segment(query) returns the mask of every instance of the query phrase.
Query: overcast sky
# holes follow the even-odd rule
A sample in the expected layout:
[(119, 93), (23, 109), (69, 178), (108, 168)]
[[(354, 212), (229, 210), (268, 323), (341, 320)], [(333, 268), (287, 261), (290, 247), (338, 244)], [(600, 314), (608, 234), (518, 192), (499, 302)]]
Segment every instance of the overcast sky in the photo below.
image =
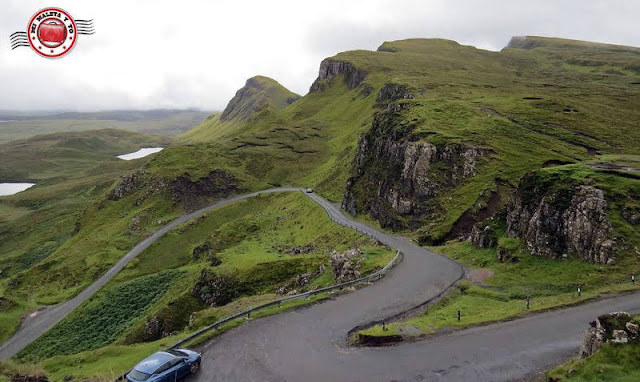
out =
[[(581, 0), (570, 1), (364, 0), (279, 1), (275, 0), (242, 1), (168, 0), (48, 0), (44, 1), (2, 0), (0, 7), (0, 109), (41, 110), (61, 109), (84, 110), (197, 107), (206, 110), (221, 110), (246, 79), (257, 74), (270, 76), (292, 90), (304, 95), (315, 78), (321, 60), (342, 51), (356, 49), (375, 50), (383, 41), (420, 37), (442, 37), (485, 49), (498, 50), (505, 46), (512, 35), (543, 35), (640, 46), (640, 0), (603, 1)], [(76, 19), (95, 19), (96, 35), (80, 36), (73, 52), (61, 59), (53, 60), (40, 57), (29, 48), (10, 49), (9, 35), (16, 31), (24, 31), (31, 16), (38, 10), (48, 6), (62, 7)]]

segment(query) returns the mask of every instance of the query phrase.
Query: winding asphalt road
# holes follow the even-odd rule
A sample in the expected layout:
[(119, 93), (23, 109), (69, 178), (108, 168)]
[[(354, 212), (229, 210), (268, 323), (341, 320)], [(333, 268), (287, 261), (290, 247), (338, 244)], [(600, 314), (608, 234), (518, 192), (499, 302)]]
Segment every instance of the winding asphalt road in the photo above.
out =
[(405, 240), (348, 219), (337, 207), (315, 194), (306, 195), (321, 205), (336, 223), (357, 229), (402, 252), (405, 257), (383, 279), (367, 287), (317, 305), (253, 321), (215, 338), (203, 347), (203, 359), (201, 371), (191, 380), (200, 381), (340, 381), (510, 381), (522, 379), (576, 355), (585, 329), (590, 321), (600, 314), (617, 310), (640, 312), (640, 295), (632, 294), (561, 310), (531, 316), (523, 319), (456, 332), (427, 340), (381, 348), (356, 348), (346, 345), (347, 333), (356, 326), (396, 315), (437, 296), (463, 275), (463, 270), (456, 263)]
[[(436, 297), (464, 275), (462, 268), (452, 261), (418, 246), (408, 240), (390, 235), (348, 218), (334, 205), (315, 194), (305, 194), (323, 207), (334, 221), (365, 233), (402, 252), (405, 258), (381, 280), (367, 287), (320, 304), (253, 321), (215, 338), (204, 346), (202, 369), (191, 381), (508, 381), (520, 379), (575, 355), (587, 323), (599, 314), (615, 310), (640, 311), (639, 294), (632, 294), (561, 310), (536, 315), (514, 321), (474, 328), (422, 341), (384, 348), (353, 348), (346, 344), (347, 333), (356, 326), (396, 315)], [(95, 292), (144, 249), (174, 227), (198, 215), (223, 205), (265, 193), (285, 191), (303, 191), (298, 188), (277, 188), (230, 198), (180, 218), (164, 227), (134, 248), (100, 279), (72, 300), (48, 310), (32, 320), (27, 320), (21, 329), (0, 348), (0, 358), (8, 358), (42, 334)]]

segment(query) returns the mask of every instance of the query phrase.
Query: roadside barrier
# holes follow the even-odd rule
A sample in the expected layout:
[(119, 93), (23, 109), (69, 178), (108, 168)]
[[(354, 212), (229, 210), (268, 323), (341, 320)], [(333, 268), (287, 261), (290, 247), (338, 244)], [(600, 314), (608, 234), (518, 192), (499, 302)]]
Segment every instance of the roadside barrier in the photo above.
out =
[[(385, 267), (370, 275), (346, 282), (290, 296), (247, 309), (217, 321), (199, 330), (171, 346), (168, 350), (178, 348), (211, 331), (217, 329), (223, 325), (236, 319), (244, 317), (250, 319), (252, 313), (269, 307), (276, 306), (281, 307), (282, 303), (298, 299), (305, 298), (322, 293), (329, 292), (357, 284), (377, 280), (381, 278), (387, 273), (389, 269), (402, 260), (402, 253), (398, 249), (394, 257)], [(317, 201), (326, 211), (331, 221), (348, 228), (353, 229), (359, 233), (363, 234), (377, 240), (376, 236), (358, 225), (348, 221), (335, 219), (324, 204)], [(125, 374), (114, 380), (117, 381), (126, 381), (126, 374)]]
[(298, 299), (305, 298), (318, 294), (344, 288), (355, 284), (372, 281), (383, 277), (390, 268), (401, 260), (401, 253), (399, 249), (393, 259), (384, 267), (378, 271), (370, 275), (347, 282), (334, 285), (290, 296), (260, 305), (237, 313), (217, 321), (210, 325), (205, 327), (176, 343), (169, 349), (175, 349), (187, 343), (212, 330), (214, 330), (225, 324), (238, 318), (245, 317), (250, 318), (252, 313), (276, 305), (281, 306), (282, 303)]
[[(310, 296), (343, 288), (357, 284), (377, 280), (383, 277), (387, 271), (402, 260), (402, 253), (398, 250), (393, 258), (385, 267), (370, 275), (347, 282), (338, 284), (290, 296), (260, 305), (237, 313), (215, 322), (201, 329), (176, 343), (167, 350), (175, 349), (211, 331), (216, 329), (225, 324), (239, 318), (244, 317), (250, 318), (252, 313), (276, 305), (280, 307), (282, 303), (298, 299), (310, 297)], [(114, 381), (125, 381), (126, 373)]]

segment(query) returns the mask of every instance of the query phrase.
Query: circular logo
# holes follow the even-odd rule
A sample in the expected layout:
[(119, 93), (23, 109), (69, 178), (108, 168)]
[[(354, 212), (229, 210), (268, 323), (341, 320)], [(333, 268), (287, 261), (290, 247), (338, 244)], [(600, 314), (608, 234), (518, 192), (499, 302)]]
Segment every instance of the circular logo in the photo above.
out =
[(64, 10), (57, 8), (48, 8), (38, 11), (31, 19), (27, 28), (27, 32), (29, 43), (34, 50), (43, 57), (52, 58), (60, 57), (71, 51), (76, 42), (77, 32), (76, 24), (73, 18)]

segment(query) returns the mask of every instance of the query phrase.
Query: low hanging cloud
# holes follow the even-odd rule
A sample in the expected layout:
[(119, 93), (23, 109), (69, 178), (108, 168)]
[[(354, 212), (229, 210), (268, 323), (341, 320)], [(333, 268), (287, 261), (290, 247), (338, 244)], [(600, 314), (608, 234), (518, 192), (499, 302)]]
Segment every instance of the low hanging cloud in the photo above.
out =
[[(375, 49), (384, 41), (408, 38), (446, 38), (484, 49), (499, 50), (515, 35), (543, 35), (640, 46), (640, 29), (636, 27), (640, 12), (640, 3), (632, 0), (608, 1), (518, 1), (424, 0), (375, 0), (271, 1), (224, 1), (114, 0), (107, 2), (64, 0), (44, 4), (40, 1), (4, 0), (0, 14), (0, 109), (31, 110), (63, 109), (72, 110), (92, 110), (140, 108), (179, 108), (196, 107), (208, 110), (221, 110), (247, 78), (257, 74), (270, 76), (295, 92), (305, 94), (316, 76), (320, 60), (342, 51), (356, 49)], [(28, 48), (10, 49), (8, 36), (15, 31), (23, 30), (33, 13), (47, 4), (61, 7), (77, 18), (94, 18), (97, 33), (92, 36), (81, 36), (72, 54), (57, 60), (47, 60), (35, 54)]]

